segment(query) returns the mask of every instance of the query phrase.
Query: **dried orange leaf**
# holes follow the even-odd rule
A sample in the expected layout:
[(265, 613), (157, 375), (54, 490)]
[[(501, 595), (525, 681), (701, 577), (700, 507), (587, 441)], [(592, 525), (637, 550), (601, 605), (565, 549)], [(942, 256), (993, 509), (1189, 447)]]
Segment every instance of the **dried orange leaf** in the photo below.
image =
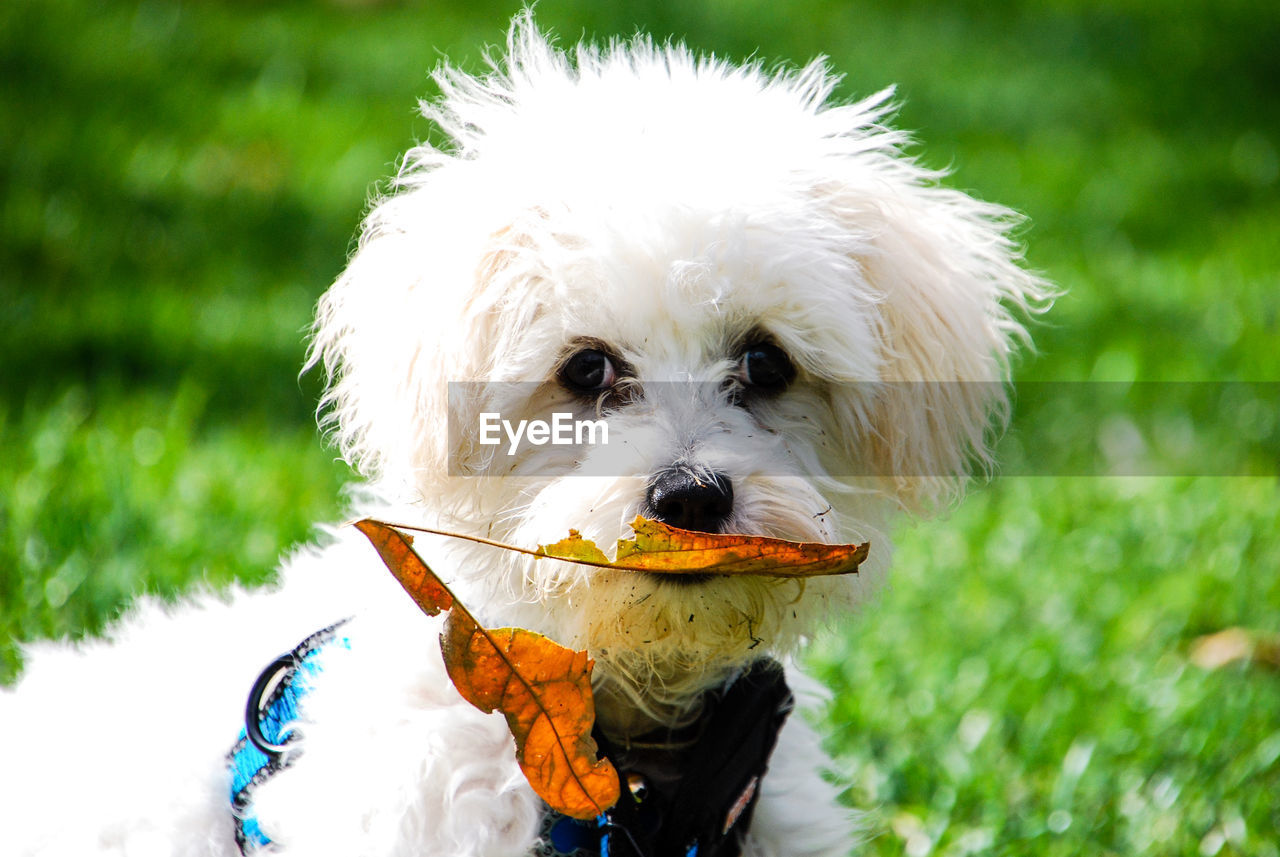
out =
[(568, 537), (552, 544), (538, 546), (538, 554), (561, 559), (571, 560), (579, 563), (609, 567), (612, 563), (593, 541), (583, 538), (578, 530), (572, 528)]
[(372, 543), (391, 572), (420, 607), (430, 615), (450, 610), (440, 642), (447, 672), (462, 696), (484, 712), (502, 711), (515, 740), (518, 763), (537, 794), (556, 811), (582, 820), (596, 817), (619, 800), (618, 773), (606, 758), (597, 759), (598, 748), (591, 736), (594, 720), (594, 705), (590, 682), (592, 663), (585, 652), (575, 652), (537, 634), (521, 629), (484, 630), (412, 548), (412, 538), (383, 522), (366, 518), (355, 525)]
[(638, 516), (632, 523), (635, 538), (618, 540), (616, 560), (610, 562), (595, 544), (572, 530), (568, 539), (539, 547), (538, 554), (589, 565), (624, 570), (672, 574), (748, 574), (787, 577), (803, 577), (855, 573), (868, 554), (870, 543), (837, 545), (788, 541), (760, 536), (703, 533), (680, 529)]
[(483, 711), (501, 710), (515, 739), (519, 765), (536, 793), (549, 805), (565, 815), (580, 819), (592, 819), (616, 803), (619, 796), (619, 776), (607, 758), (597, 759), (598, 748), (591, 736), (595, 713), (590, 684), (591, 662), (586, 653), (565, 648), (534, 632), (516, 628), (485, 630), (460, 610), (450, 613), (442, 639), (442, 649), (449, 675), (464, 698)]
[(452, 594), (422, 560), (412, 548), (413, 538), (375, 519), (365, 519), (355, 523), (356, 528), (360, 530), (376, 548), (386, 566), (423, 611), (430, 615), (435, 615), (454, 606)]

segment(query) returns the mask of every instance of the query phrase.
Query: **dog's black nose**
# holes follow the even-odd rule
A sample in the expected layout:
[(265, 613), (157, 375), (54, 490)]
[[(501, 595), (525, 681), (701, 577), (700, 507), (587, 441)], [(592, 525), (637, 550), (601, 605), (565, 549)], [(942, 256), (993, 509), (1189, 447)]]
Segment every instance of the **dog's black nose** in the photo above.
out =
[(649, 486), (646, 499), (650, 515), (660, 521), (679, 528), (705, 532), (718, 532), (731, 515), (733, 507), (733, 492), (731, 480), (719, 473), (696, 475), (684, 470), (673, 469), (660, 473)]

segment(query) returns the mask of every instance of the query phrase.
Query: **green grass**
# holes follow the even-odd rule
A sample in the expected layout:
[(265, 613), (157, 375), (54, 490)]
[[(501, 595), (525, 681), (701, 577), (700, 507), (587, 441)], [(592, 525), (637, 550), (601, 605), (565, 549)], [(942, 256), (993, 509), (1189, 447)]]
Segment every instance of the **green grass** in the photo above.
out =
[(1207, 672), (1188, 663), (1188, 641), (1227, 625), (1275, 629), (1280, 592), (1280, 522), (1274, 479), (1027, 478), (1006, 480), (973, 497), (950, 520), (923, 525), (900, 545), (893, 588), (848, 637), (825, 639), (812, 661), (837, 694), (829, 717), (854, 805), (881, 807), (875, 853), (899, 854), (911, 835), (945, 854), (1199, 854), (1224, 837), (1221, 854), (1275, 854), (1280, 771), (1280, 683), (1276, 676), (1238, 668)]
[[(511, 3), (203, 4), (15, 0), (0, 6), (0, 500), (0, 682), (20, 672), (19, 641), (99, 632), (138, 590), (176, 596), (193, 586), (270, 580), (278, 554), (342, 512), (341, 486), (349, 476), (314, 431), (315, 379), (297, 377), (311, 305), (341, 268), (366, 197), (411, 142), (431, 132), (412, 111), (441, 52), (478, 69), (481, 45), (500, 40)], [(1196, 636), (1230, 626), (1280, 633), (1280, 496), (1275, 478), (998, 478), (946, 518), (903, 530), (893, 584), (857, 621), (819, 643), (811, 663), (837, 692), (825, 725), (852, 805), (873, 809), (871, 854), (1280, 855), (1280, 675), (1244, 665), (1205, 672), (1186, 656)], [(1278, 381), (1280, 370), (1280, 8), (1260, 2), (845, 3), (832, 0), (603, 4), (586, 0), (542, 0), (538, 17), (564, 36), (629, 34), (638, 26), (731, 56), (804, 59), (829, 53), (850, 97), (898, 83), (902, 125), (916, 132), (926, 164), (955, 167), (954, 184), (1027, 213), (1030, 263), (1070, 290), (1036, 333), (1040, 355), (1019, 365), (1020, 380)], [(1190, 429), (1205, 448), (1248, 429), (1274, 453), (1280, 417), (1270, 403), (1193, 420)], [(1021, 415), (1029, 432), (1055, 428), (1046, 412)]]

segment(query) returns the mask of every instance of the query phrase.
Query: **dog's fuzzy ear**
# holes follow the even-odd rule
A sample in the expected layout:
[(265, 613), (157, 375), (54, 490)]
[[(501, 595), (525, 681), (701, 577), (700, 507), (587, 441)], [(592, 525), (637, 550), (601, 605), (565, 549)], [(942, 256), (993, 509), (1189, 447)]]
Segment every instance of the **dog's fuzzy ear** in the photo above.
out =
[(832, 158), (819, 188), (836, 220), (863, 245), (857, 256), (865, 288), (876, 305), (882, 355), (880, 383), (868, 409), (871, 435), (867, 440), (870, 470), (881, 475), (904, 508), (926, 512), (960, 496), (971, 473), (992, 470), (991, 443), (1008, 419), (1007, 383), (1013, 350), (1031, 343), (1019, 318), (1047, 308), (1055, 293), (1053, 287), (1021, 266), (1021, 250), (1011, 233), (1021, 219), (1011, 211), (938, 184), (943, 174), (924, 168), (900, 152), (906, 137), (881, 125), (891, 90), (858, 104), (826, 110), (822, 119), (846, 130), (834, 135), (850, 148), (844, 157)]
[(413, 188), (407, 188), (378, 202), (366, 219), (358, 248), (341, 276), (319, 301), (307, 368), (318, 366), (326, 373), (327, 389), (321, 404), (321, 425), (329, 432), (347, 462), (384, 489), (409, 500), (439, 484), (449, 472), (448, 383), (482, 377), (493, 356), (480, 345), (493, 339), (471, 328), (491, 323), (471, 306), (484, 284), (486, 249), (485, 223), (463, 223), (471, 217), (465, 192), (450, 193), (456, 178), (445, 168)]
[[(321, 402), (321, 423), (346, 461), (373, 482), (388, 474), (397, 474), (407, 482), (394, 488), (397, 493), (409, 488), (407, 477), (417, 468), (435, 469), (434, 462), (421, 460), (420, 440), (439, 428), (429, 425), (435, 386), (442, 377), (441, 352), (423, 345), (435, 335), (436, 321), (444, 307), (431, 314), (426, 294), (433, 292), (431, 266), (418, 256), (406, 232), (365, 227), (359, 246), (342, 275), (319, 300), (307, 368), (320, 366), (326, 375), (326, 391)], [(388, 219), (379, 205), (369, 218)]]
[[(417, 172), (402, 172), (396, 193), (379, 200), (364, 222), (358, 247), (343, 274), (319, 301), (307, 368), (321, 366), (328, 386), (321, 404), (321, 423), (336, 443), (344, 459), (385, 492), (410, 501), (429, 495), (437, 508), (447, 504), (448, 476), (469, 473), (469, 462), (477, 457), (471, 432), (450, 431), (450, 425), (473, 425), (486, 407), (483, 382), (525, 379), (505, 376), (519, 369), (519, 338), (542, 304), (536, 292), (543, 281), (528, 264), (521, 229), (494, 194), (478, 200), (464, 169), (446, 155), (424, 146), (411, 152)], [(422, 169), (422, 159), (438, 157), (430, 169)], [(524, 215), (537, 221), (537, 211)], [(451, 382), (467, 382), (451, 390)]]

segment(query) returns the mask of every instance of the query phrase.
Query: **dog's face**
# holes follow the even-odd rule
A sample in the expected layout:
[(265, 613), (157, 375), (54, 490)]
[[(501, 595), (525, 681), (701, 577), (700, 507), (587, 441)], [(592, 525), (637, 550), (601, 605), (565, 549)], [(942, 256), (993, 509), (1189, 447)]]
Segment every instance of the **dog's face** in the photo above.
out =
[[(411, 497), (441, 523), (527, 546), (563, 538), (571, 527), (608, 547), (638, 513), (687, 528), (823, 541), (872, 540), (871, 560), (857, 577), (800, 581), (718, 577), (677, 581), (459, 547), (449, 576), (480, 601), (486, 618), (541, 630), (565, 644), (588, 648), (607, 674), (628, 674), (638, 686), (657, 675), (673, 697), (699, 689), (736, 663), (793, 645), (833, 612), (848, 609), (889, 560), (883, 528), (895, 509), (928, 507), (955, 497), (972, 464), (986, 457), (986, 431), (1001, 414), (1007, 355), (1021, 330), (1005, 309), (1046, 296), (1044, 285), (1017, 266), (1006, 211), (933, 184), (937, 177), (900, 155), (901, 136), (882, 127), (887, 92), (848, 107), (825, 106), (833, 82), (820, 65), (770, 77), (758, 68), (734, 69), (640, 40), (568, 62), (525, 21), (514, 29), (506, 65), (480, 80), (446, 68), (437, 75), (445, 95), (425, 111), (454, 141), (448, 153), (424, 146), (410, 153), (396, 192), (373, 209), (352, 265), (322, 302), (313, 356), (329, 370), (331, 417), (344, 452), (389, 494)], [(556, 414), (608, 424), (608, 443), (488, 443), (484, 419), (553, 422)]]
[[(866, 300), (850, 287), (858, 278), (845, 231), (802, 210), (792, 216), (723, 207), (598, 210), (596, 199), (576, 199), (542, 210), (498, 235), (484, 269), (485, 290), (495, 299), (478, 314), (493, 327), (468, 342), (486, 350), (503, 341), (479, 374), (492, 383), (459, 385), (449, 405), (453, 437), (448, 466), (471, 477), (454, 479), (465, 518), (515, 544), (533, 545), (563, 538), (572, 526), (606, 548), (628, 533), (637, 513), (688, 529), (758, 534), (810, 541), (875, 538), (879, 565), (889, 549), (876, 532), (884, 507), (821, 477), (853, 473), (851, 458), (870, 443), (863, 424), (846, 419), (850, 409), (870, 409), (874, 386), (854, 382), (878, 377), (883, 359)], [(536, 628), (613, 664), (642, 658), (701, 672), (789, 644), (834, 608), (848, 608), (861, 582), (858, 578), (796, 582), (756, 577), (672, 579), (512, 557), (501, 575), (486, 575), (485, 605), (502, 605), (502, 618)], [(480, 444), (475, 428), (487, 412), (510, 422), (602, 420), (608, 427), (608, 443), (540, 444)]]

